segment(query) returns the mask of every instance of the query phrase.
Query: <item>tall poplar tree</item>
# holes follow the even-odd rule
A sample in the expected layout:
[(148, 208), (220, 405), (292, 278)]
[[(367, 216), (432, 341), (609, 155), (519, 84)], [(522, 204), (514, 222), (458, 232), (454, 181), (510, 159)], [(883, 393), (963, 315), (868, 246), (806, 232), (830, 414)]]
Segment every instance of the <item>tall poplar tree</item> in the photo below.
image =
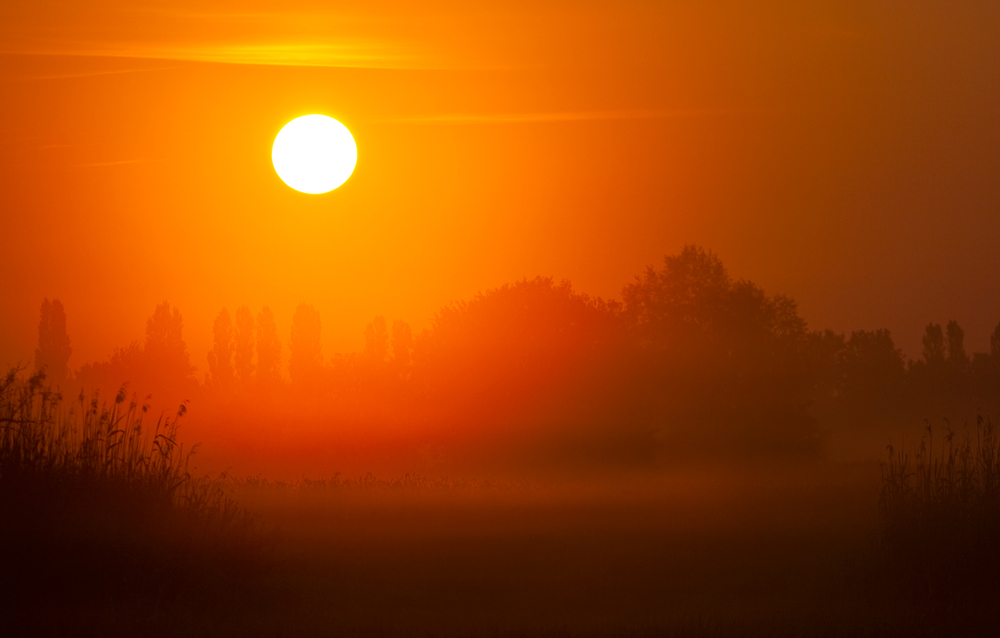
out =
[(69, 375), (68, 361), (72, 352), (66, 329), (66, 318), (63, 306), (58, 299), (49, 300), (45, 298), (41, 306), (38, 328), (38, 346), (35, 351), (35, 369), (39, 371), (43, 370), (51, 382), (57, 386), (65, 382)]

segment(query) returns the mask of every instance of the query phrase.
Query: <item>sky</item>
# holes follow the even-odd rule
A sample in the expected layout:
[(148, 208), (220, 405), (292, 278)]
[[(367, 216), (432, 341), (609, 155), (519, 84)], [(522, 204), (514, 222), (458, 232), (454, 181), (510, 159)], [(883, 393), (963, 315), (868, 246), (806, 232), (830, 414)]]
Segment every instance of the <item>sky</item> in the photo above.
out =
[[(63, 301), (74, 351), (71, 367), (108, 357), (113, 347), (142, 339), (146, 318), (162, 300), (181, 308), (191, 360), (204, 373), (213, 317), (223, 308), (271, 306), (286, 344), (295, 305), (311, 302), (323, 316), (324, 354), (360, 349), (365, 324), (378, 314), (425, 328), (442, 305), (523, 277), (567, 278), (581, 291), (611, 299), (644, 268), (694, 242), (718, 253), (732, 275), (795, 298), (811, 329), (888, 328), (910, 356), (918, 356), (923, 326), (955, 318), (966, 328), (968, 347), (983, 351), (1000, 313), (1000, 4), (984, 2), (472, 2), (194, 2), (5, 0), (0, 12), (0, 365), (29, 361), (37, 338), (38, 307), (45, 296)], [(271, 167), (270, 144), (285, 122), (313, 112), (343, 121), (358, 142), (358, 167), (346, 184), (326, 195), (305, 195), (284, 186)]]

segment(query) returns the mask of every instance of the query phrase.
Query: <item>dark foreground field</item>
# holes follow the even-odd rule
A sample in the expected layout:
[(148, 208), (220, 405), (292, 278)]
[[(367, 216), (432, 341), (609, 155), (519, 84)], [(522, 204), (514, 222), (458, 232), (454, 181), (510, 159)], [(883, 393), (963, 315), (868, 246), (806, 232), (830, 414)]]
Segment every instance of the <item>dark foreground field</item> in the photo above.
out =
[(682, 629), (724, 633), (762, 627), (769, 630), (825, 626), (861, 612), (859, 600), (844, 583), (873, 526), (871, 467), (824, 475), (794, 471), (766, 476), (747, 471), (685, 471), (653, 478), (628, 478), (516, 486), (311, 488), (288, 494), (279, 489), (248, 492), (244, 500), (286, 531), (277, 556), (296, 598), (290, 608), (277, 608), (270, 620), (272, 631), (294, 626), (293, 634), (321, 633), (329, 626), (387, 634), (547, 634), (592, 635), (648, 633)]
[(172, 418), (147, 419), (147, 408), (120, 391), (110, 406), (82, 398), (68, 406), (44, 387), (42, 374), (24, 380), (13, 371), (0, 384), (0, 635), (75, 636), (713, 636), (996, 635), (1000, 624), (1000, 435), (990, 420), (981, 420), (964, 444), (951, 436), (910, 456), (897, 450), (888, 463), (686, 461), (642, 471), (583, 472), (471, 480), (421, 477), (306, 480), (290, 483), (195, 476), (176, 434), (183, 407)]
[[(60, 585), (60, 565), (42, 564), (52, 586), (7, 594), (4, 614), (9, 628), (35, 635), (430, 636), (635, 635), (733, 636), (752, 635), (991, 635), (997, 626), (993, 601), (905, 591), (873, 554), (879, 484), (878, 465), (811, 465), (764, 471), (751, 467), (701, 467), (648, 476), (521, 482), (335, 480), (291, 485), (253, 481), (230, 484), (238, 500), (261, 517), (266, 527), (279, 530), (273, 545), (241, 564), (195, 547), (187, 551), (162, 536), (137, 562), (151, 566), (147, 579), (162, 579), (161, 589), (141, 576), (143, 569), (123, 575), (112, 565), (92, 564), (91, 582), (77, 582), (74, 590)], [(105, 581), (108, 577), (139, 579), (131, 589)], [(174, 567), (158, 565), (165, 548), (173, 553)]]

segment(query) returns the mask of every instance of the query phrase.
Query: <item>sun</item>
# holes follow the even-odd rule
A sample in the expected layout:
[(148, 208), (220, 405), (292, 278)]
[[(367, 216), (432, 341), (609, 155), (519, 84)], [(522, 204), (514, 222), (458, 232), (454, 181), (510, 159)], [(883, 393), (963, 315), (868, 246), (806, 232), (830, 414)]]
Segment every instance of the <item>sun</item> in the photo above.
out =
[(357, 146), (349, 130), (336, 119), (320, 114), (310, 114), (293, 119), (283, 127), (275, 138), (272, 149), (272, 163), (279, 177), (290, 187), (304, 193), (319, 194), (331, 191), (343, 184), (353, 173), (357, 160)]

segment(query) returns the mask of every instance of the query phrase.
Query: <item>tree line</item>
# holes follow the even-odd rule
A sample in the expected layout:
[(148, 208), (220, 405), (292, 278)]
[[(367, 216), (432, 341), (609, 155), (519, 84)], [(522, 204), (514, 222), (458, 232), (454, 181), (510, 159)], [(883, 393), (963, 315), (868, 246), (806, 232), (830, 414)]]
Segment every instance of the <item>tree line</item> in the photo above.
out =
[(415, 334), (407, 323), (377, 317), (365, 327), (365, 346), (361, 352), (323, 356), (321, 315), (307, 303), (295, 308), (287, 348), (287, 364), (271, 310), (222, 309), (214, 321), (208, 375), (197, 383), (183, 340), (181, 313), (164, 302), (148, 320), (145, 342), (115, 350), (108, 361), (84, 365), (72, 376), (67, 366), (71, 350), (63, 307), (58, 301), (43, 301), (35, 363), (58, 383), (103, 388), (127, 380), (142, 387), (173, 386), (199, 392), (207, 401), (309, 401), (341, 420), (408, 422), (458, 431), (518, 433), (542, 446), (644, 462), (667, 452), (726, 447), (745, 452), (805, 454), (817, 452), (822, 434), (832, 429), (856, 430), (1000, 407), (1000, 324), (992, 334), (988, 352), (967, 353), (959, 323), (927, 324), (920, 359), (907, 360), (886, 329), (846, 333), (810, 330), (791, 297), (769, 294), (750, 281), (732, 278), (716, 254), (688, 245), (624, 286), (621, 301), (597, 299), (573, 290), (571, 284), (541, 277), (505, 285), (441, 308), (428, 329)]

